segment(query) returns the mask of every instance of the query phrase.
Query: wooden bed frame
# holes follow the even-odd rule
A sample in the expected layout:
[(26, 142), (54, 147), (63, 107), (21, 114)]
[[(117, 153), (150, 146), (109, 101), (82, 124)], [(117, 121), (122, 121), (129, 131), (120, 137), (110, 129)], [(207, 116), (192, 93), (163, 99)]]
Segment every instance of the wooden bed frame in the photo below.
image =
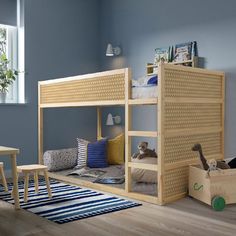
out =
[[(191, 147), (198, 142), (202, 144), (205, 155), (207, 159), (215, 158), (216, 159), (224, 159), (224, 105), (225, 77), (223, 72), (211, 71), (203, 69), (172, 65), (168, 64), (163, 64), (159, 66), (158, 75), (158, 98), (140, 99), (131, 99), (131, 70), (128, 68), (53, 80), (43, 81), (39, 82), (38, 87), (38, 147), (39, 163), (43, 163), (43, 108), (68, 107), (93, 106), (97, 106), (97, 137), (101, 136), (101, 106), (125, 106), (125, 189), (121, 189), (77, 179), (72, 177), (62, 176), (51, 172), (49, 176), (64, 181), (89, 187), (161, 205), (171, 202), (186, 196), (188, 184), (188, 165), (198, 163), (198, 157), (196, 152), (191, 151)], [(158, 156), (158, 164), (144, 164), (131, 162), (131, 142), (132, 136), (149, 137), (157, 138)], [(158, 196), (151, 196), (131, 191), (131, 168), (139, 168), (148, 170), (157, 171), (158, 185)], [(157, 106), (157, 131), (135, 131), (131, 130), (132, 116), (130, 107), (135, 105), (153, 105)]]

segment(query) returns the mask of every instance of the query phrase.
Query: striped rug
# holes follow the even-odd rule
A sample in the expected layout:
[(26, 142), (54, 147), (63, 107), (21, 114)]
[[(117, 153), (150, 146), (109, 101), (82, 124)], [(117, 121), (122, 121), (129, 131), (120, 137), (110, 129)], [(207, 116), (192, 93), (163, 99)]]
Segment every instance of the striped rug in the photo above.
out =
[[(98, 215), (104, 214), (121, 210), (142, 205), (131, 201), (115, 197), (97, 192), (92, 190), (86, 189), (56, 181), (57, 180), (50, 180), (50, 184), (53, 198), (49, 199), (47, 193), (46, 185), (44, 180), (39, 180), (39, 192), (37, 195), (34, 191), (34, 182), (30, 180), (29, 187), (28, 203), (24, 203), (24, 186), (23, 182), (19, 182), (19, 190), (20, 204), (22, 208), (54, 222), (61, 224), (65, 223)], [(9, 184), (9, 193), (4, 192), (3, 186), (0, 186), (0, 199), (8, 202), (13, 204), (13, 200), (10, 193), (13, 184)]]

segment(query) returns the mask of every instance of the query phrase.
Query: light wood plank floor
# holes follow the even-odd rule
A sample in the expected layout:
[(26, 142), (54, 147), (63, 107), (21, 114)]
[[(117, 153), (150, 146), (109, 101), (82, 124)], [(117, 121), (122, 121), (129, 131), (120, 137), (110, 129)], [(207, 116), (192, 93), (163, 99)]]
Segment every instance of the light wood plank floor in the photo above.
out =
[(0, 200), (0, 236), (75, 236), (91, 235), (100, 236), (132, 236), (136, 235), (149, 236), (177, 236), (182, 235), (195, 236), (231, 236), (236, 235), (236, 205), (227, 206), (223, 212), (215, 212), (209, 207), (191, 198), (186, 198), (165, 206), (159, 206), (151, 204), (143, 203), (143, 206), (104, 215), (94, 217), (61, 225), (53, 223), (45, 219), (24, 210), (15, 211), (12, 205), (11, 205)]

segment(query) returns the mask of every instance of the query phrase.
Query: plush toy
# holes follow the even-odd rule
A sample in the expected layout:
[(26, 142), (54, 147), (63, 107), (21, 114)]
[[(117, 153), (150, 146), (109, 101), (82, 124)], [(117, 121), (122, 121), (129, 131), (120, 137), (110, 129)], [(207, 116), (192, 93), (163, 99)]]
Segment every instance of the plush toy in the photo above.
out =
[(207, 163), (209, 167), (207, 171), (207, 173), (206, 177), (209, 178), (209, 174), (211, 171), (220, 170), (221, 170), (221, 169), (217, 167), (217, 161), (215, 159), (211, 159), (207, 161)]
[[(197, 151), (199, 152), (199, 156), (201, 161), (202, 167), (204, 170), (208, 170), (209, 168), (209, 164), (208, 164), (206, 159), (203, 154), (201, 145), (199, 144), (195, 144), (192, 148), (193, 151)], [(226, 163), (223, 161), (216, 160), (218, 161), (216, 161), (217, 163), (216, 167), (220, 169), (230, 169), (230, 166)]]
[(138, 146), (139, 152), (134, 154), (133, 154), (132, 158), (143, 159), (141, 158), (148, 157), (156, 157), (157, 159), (157, 155), (154, 148), (153, 150), (147, 148), (148, 146), (148, 142), (140, 142)]
[(233, 169), (236, 168), (236, 158), (232, 159), (232, 160), (228, 162), (228, 164), (232, 170)]

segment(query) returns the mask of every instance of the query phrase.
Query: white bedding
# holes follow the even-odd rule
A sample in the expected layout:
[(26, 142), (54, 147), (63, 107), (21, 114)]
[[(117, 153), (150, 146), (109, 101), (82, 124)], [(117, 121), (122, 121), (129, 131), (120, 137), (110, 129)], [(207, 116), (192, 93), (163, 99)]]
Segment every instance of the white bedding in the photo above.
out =
[(159, 87), (155, 86), (143, 87), (139, 86), (141, 87), (133, 87), (132, 90), (132, 96), (131, 94), (132, 99), (151, 98), (156, 98), (158, 95), (158, 90), (157, 88)]

